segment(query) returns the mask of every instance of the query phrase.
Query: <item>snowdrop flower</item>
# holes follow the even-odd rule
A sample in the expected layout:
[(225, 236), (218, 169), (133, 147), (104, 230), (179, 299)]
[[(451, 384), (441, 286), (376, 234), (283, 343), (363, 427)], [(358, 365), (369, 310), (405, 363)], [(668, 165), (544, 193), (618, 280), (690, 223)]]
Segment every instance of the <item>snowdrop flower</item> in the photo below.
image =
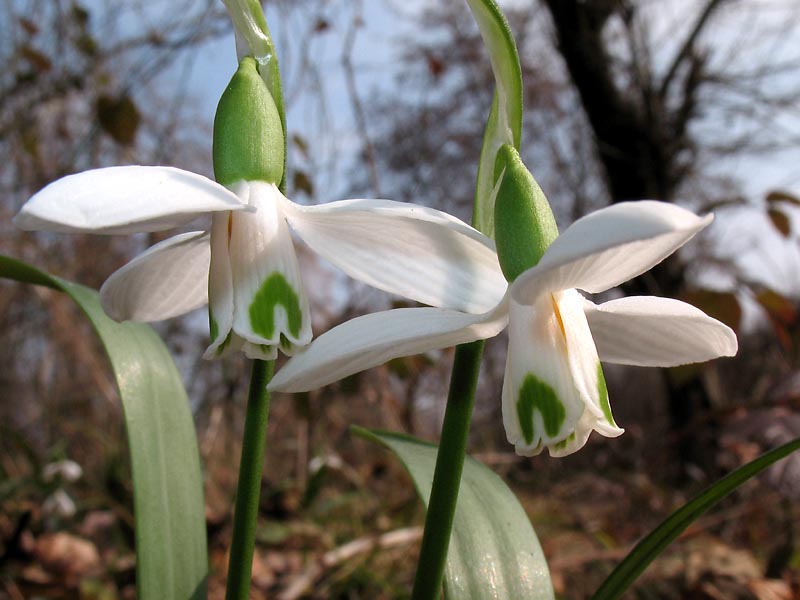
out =
[[(536, 455), (546, 447), (552, 456), (565, 456), (583, 447), (592, 431), (611, 437), (623, 434), (613, 417), (600, 361), (643, 366), (673, 366), (736, 354), (738, 340), (728, 327), (686, 303), (659, 297), (628, 297), (596, 305), (577, 292), (601, 293), (649, 270), (688, 241), (712, 221), (712, 216), (700, 217), (675, 205), (652, 201), (619, 203), (581, 218), (559, 236), (548, 203), (514, 150), (504, 146), (506, 171), (500, 182), (496, 211), (499, 258), (490, 239), (482, 238), (493, 259), (452, 265), (442, 290), (468, 285), (475, 293), (471, 308), (453, 307), (444, 295), (428, 303), (442, 308), (415, 308), (399, 309), (358, 317), (327, 332), (291, 360), (276, 374), (269, 387), (273, 391), (306, 391), (395, 358), (491, 337), (509, 327), (509, 347), (502, 394), (503, 418), (507, 436), (520, 455)], [(418, 252), (423, 263), (438, 255), (437, 248), (421, 248)], [(425, 281), (440, 276), (431, 271)], [(532, 240), (530, 225), (539, 235)]]
[[(378, 288), (431, 304), (440, 297), (436, 291), (452, 264), (480, 259), (487, 252), (477, 233), (443, 213), (408, 204), (388, 201), (349, 200), (308, 207), (292, 203), (276, 187), (283, 175), (284, 149), (279, 114), (252, 58), (244, 58), (220, 101), (214, 125), (214, 169), (218, 183), (196, 174), (169, 167), (126, 166), (92, 170), (59, 179), (32, 197), (15, 217), (15, 224), (22, 229), (110, 234), (160, 231), (184, 224), (201, 215), (212, 214), (211, 230), (182, 233), (157, 244), (111, 275), (99, 291), (104, 310), (115, 320), (157, 321), (180, 315), (209, 303), (211, 342), (205, 356), (216, 357), (240, 349), (253, 358), (272, 359), (280, 348), (289, 355), (312, 338), (307, 292), (304, 288), (289, 227), (315, 251), (353, 277)], [(421, 247), (440, 248), (440, 255), (423, 268), (416, 258)], [(447, 302), (460, 295), (468, 300), (473, 290), (454, 290)], [(418, 281), (434, 272), (438, 280)], [(467, 310), (472, 306), (467, 300), (461, 304)]]
[(63, 459), (46, 465), (42, 470), (42, 480), (49, 483), (57, 480), (61, 480), (67, 482), (75, 482), (81, 478), (83, 474), (82, 467), (74, 461), (67, 459)]

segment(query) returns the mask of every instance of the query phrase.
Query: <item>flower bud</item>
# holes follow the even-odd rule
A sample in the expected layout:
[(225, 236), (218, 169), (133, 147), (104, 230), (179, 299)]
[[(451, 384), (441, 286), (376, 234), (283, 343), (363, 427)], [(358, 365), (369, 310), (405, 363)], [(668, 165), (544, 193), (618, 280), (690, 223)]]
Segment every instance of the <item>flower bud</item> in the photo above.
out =
[(547, 248), (558, 235), (558, 229), (551, 209), (543, 192), (523, 163), (516, 149), (506, 144), (501, 147), (498, 153), (496, 169), (502, 171), (502, 178), (500, 182), (495, 203), (495, 239), (500, 265), (507, 280), (512, 281), (520, 274), (538, 263)]
[(237, 70), (219, 101), (214, 122), (213, 141), (213, 162), (215, 177), (222, 185), (231, 185), (239, 181), (264, 181), (278, 185), (283, 177), (285, 146), (280, 116), (274, 101), (258, 71), (254, 57), (246, 56), (241, 61)]

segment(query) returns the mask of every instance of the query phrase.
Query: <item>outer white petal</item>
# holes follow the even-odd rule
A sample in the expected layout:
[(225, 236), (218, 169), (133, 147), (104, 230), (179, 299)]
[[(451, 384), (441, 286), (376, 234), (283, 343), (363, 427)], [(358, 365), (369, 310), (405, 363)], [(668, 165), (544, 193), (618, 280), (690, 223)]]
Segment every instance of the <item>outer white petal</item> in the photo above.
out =
[(547, 250), (538, 265), (519, 276), (513, 286), (514, 300), (523, 303), (535, 303), (538, 294), (572, 288), (579, 288), (591, 293), (604, 291), (647, 271), (675, 251), (711, 222), (713, 215), (699, 217), (687, 210), (672, 204), (653, 201), (619, 203), (597, 211), (578, 220), (556, 239)]
[(593, 423), (599, 419), (603, 435), (619, 435), (622, 431), (613, 423), (599, 361), (581, 307), (581, 299), (574, 290), (543, 296), (532, 307), (511, 302), (509, 330), (509, 348), (503, 390), (503, 417), (507, 436), (519, 455), (536, 455), (546, 446), (557, 453), (587, 439), (588, 433), (577, 429), (589, 414)]
[(207, 280), (209, 304), (209, 321), (211, 342), (204, 354), (204, 358), (208, 359), (224, 356), (241, 347), (240, 339), (232, 334), (234, 304), (233, 287), (229, 250), (232, 213), (227, 212), (214, 214), (212, 219), (211, 238), (211, 255), (209, 276)]
[(245, 208), (236, 196), (221, 185), (194, 173), (170, 167), (125, 166), (91, 170), (65, 177), (52, 183), (33, 196), (13, 219), (16, 226), (26, 230), (42, 230), (66, 232), (115, 233), (147, 232), (168, 229), (187, 222), (205, 212), (237, 210)]
[(281, 345), (285, 353), (292, 353), (294, 346), (304, 346), (310, 342), (312, 335), (308, 301), (301, 278), (293, 242), (279, 204), (281, 195), (275, 185), (262, 182), (240, 182), (237, 192), (257, 211), (233, 213), (230, 246), (230, 257), (233, 280), (234, 298), (233, 329), (236, 334), (255, 345)]
[(623, 298), (597, 305), (585, 300), (584, 308), (601, 360), (609, 362), (642, 366), (661, 366), (665, 367), (705, 361), (722, 356), (734, 356), (738, 348), (736, 335), (729, 327), (707, 315), (697, 308), (686, 303), (671, 299), (645, 296)]
[(311, 248), (354, 278), (380, 289), (430, 305), (473, 313), (487, 312), (500, 302), (507, 288), (492, 241), (461, 221), (439, 211), (406, 203), (372, 200), (350, 200), (309, 207), (301, 206), (287, 201), (285, 213), (292, 227)]
[(181, 234), (158, 243), (115, 272), (105, 281), (100, 291), (101, 302), (105, 312), (115, 320), (156, 321), (180, 315), (204, 305), (207, 301), (207, 286), (210, 256), (209, 235), (201, 231)]
[(370, 314), (350, 320), (318, 337), (311, 345), (288, 361), (274, 377), (267, 388), (273, 391), (297, 392), (312, 390), (358, 372), (381, 364), (398, 357), (406, 356), (495, 336), (507, 325), (506, 304), (502, 303), (492, 311), (481, 315), (476, 315), (436, 308), (404, 308)]

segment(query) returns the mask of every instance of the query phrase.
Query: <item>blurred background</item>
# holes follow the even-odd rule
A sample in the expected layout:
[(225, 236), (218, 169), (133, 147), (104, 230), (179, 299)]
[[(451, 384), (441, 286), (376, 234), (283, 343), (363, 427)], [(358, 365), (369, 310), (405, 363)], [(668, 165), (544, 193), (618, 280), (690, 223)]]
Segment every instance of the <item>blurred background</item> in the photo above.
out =
[[(604, 296), (651, 294), (685, 299), (731, 326), (740, 334), (737, 358), (670, 370), (606, 367), (615, 420), (628, 432), (614, 441), (593, 436), (584, 450), (565, 459), (518, 458), (504, 439), (499, 402), (506, 343), (502, 337), (487, 344), (469, 451), (503, 476), (517, 493), (542, 541), (559, 598), (587, 598), (634, 542), (700, 488), (763, 451), (800, 435), (800, 219), (800, 5), (793, 0), (519, 0), (501, 2), (516, 37), (522, 62), (526, 107), (521, 154), (552, 202), (561, 229), (589, 211), (623, 200), (653, 198), (716, 214), (716, 221), (695, 242), (647, 274)], [(93, 287), (164, 233), (112, 237), (22, 233), (12, 228), (11, 218), (29, 196), (56, 178), (90, 168), (123, 164), (169, 164), (211, 176), (211, 129), (216, 101), (236, 67), (232, 29), (221, 2), (206, 0), (141, 1), (6, 0), (0, 11), (0, 252)], [(309, 204), (350, 197), (382, 197), (434, 206), (469, 220), (481, 137), (494, 86), (488, 59), (465, 2), (381, 0), (274, 0), (265, 6), (281, 63), (288, 118), (288, 195)], [(135, 598), (132, 493), (120, 406), (106, 359), (88, 325), (66, 297), (45, 289), (0, 281), (0, 598)], [(349, 433), (350, 424), (409, 432), (425, 439), (437, 440), (453, 350), (395, 361), (312, 393), (273, 398), (255, 563), (253, 598), (404, 598), (410, 591), (423, 514), (407, 475), (392, 457)], [(800, 597), (800, 457), (787, 459), (695, 523), (643, 576), (630, 598), (787, 599)], [(198, 427), (211, 557), (210, 597), (222, 595), (249, 366), (244, 359), (203, 362), (208, 328), (205, 311), (154, 325), (167, 342), (184, 376)], [(304, 277), (312, 296), (315, 333), (361, 313), (401, 305), (399, 300), (354, 284), (309, 252), (300, 251)]]

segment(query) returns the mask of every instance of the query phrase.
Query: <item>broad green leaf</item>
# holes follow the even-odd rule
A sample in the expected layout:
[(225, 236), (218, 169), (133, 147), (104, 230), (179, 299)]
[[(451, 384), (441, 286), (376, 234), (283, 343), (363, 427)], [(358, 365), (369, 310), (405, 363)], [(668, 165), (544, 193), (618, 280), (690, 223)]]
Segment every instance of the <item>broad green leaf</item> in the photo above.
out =
[[(514, 495), (498, 475), (482, 464), (467, 456), (464, 467), (445, 573), (445, 594), (447, 598), (458, 599), (466, 598), (501, 599), (552, 600), (554, 595), (548, 567), (539, 542), (527, 516)], [(353, 431), (364, 438), (381, 444), (396, 454), (410, 474), (418, 493), (426, 504), (430, 495), (437, 454), (437, 446), (403, 434), (368, 430), (353, 426)]]
[(641, 541), (614, 570), (595, 593), (592, 600), (613, 600), (621, 597), (627, 589), (655, 558), (693, 522), (706, 511), (745, 482), (777, 461), (800, 449), (800, 437), (768, 452), (724, 477), (716, 482), (671, 515)]
[(521, 69), (516, 46), (506, 18), (493, 0), (466, 0), (478, 25), (480, 33), (489, 53), (496, 84), (496, 90), (484, 135), (478, 171), (473, 222), (476, 228), (490, 237), (494, 237), (494, 197), (492, 193), (496, 180), (494, 170), (497, 153), (503, 144), (508, 144), (519, 150), (522, 125), (523, 93)]
[(88, 288), (50, 275), (12, 258), (0, 256), (0, 277), (45, 286), (65, 292), (75, 301), (90, 319), (108, 354), (122, 400), (132, 465), (137, 559), (137, 598), (146, 599), (169, 599), (205, 598), (208, 561), (201, 473), (195, 431), (187, 396), (179, 374), (165, 345), (149, 325), (129, 322), (117, 323), (106, 316), (100, 305), (97, 292)]

